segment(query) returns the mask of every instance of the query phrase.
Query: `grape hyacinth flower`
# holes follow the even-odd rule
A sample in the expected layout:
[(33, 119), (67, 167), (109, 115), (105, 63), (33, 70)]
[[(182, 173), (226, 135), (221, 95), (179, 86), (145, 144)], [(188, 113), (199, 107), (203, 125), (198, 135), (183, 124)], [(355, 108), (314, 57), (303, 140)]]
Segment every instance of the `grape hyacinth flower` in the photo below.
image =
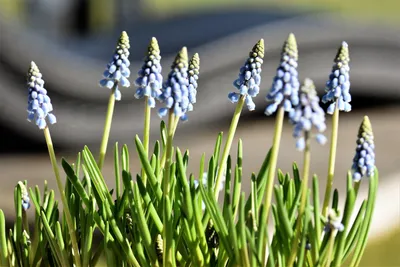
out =
[(326, 232), (328, 232), (335, 229), (336, 230), (340, 232), (341, 232), (344, 230), (344, 226), (341, 222), (339, 218), (339, 213), (332, 209), (330, 209), (328, 215), (328, 219), (325, 225), (324, 230)]
[(244, 65), (240, 70), (238, 79), (235, 80), (233, 84), (239, 91), (239, 93), (235, 92), (228, 93), (229, 100), (233, 103), (237, 103), (241, 96), (245, 97), (245, 102), (250, 112), (255, 109), (255, 105), (252, 98), (257, 96), (260, 90), (261, 76), (262, 67), (264, 55), (264, 40), (260, 39), (250, 52), (249, 56)]
[(333, 66), (332, 71), (326, 84), (325, 90), (327, 93), (323, 96), (322, 101), (323, 103), (332, 102), (329, 106), (327, 110), (327, 114), (333, 114), (336, 107), (336, 101), (339, 110), (347, 112), (351, 111), (351, 96), (349, 92), (350, 87), (349, 74), (350, 69), (349, 64), (350, 59), (349, 56), (348, 44), (346, 42), (342, 42), (342, 44), (338, 51), (334, 61), (335, 62)]
[(168, 112), (171, 108), (177, 118), (187, 118), (184, 116), (189, 109), (189, 93), (188, 86), (189, 88), (188, 71), (188, 59), (187, 48), (183, 47), (176, 57), (171, 67), (171, 72), (169, 73), (167, 81), (163, 85), (162, 94), (157, 98), (167, 107), (160, 108), (158, 113), (160, 117), (164, 117)]
[(161, 95), (161, 91), (163, 80), (162, 73), (162, 68), (160, 62), (161, 59), (159, 46), (156, 38), (153, 37), (150, 42), (147, 54), (144, 60), (144, 63), (141, 69), (138, 73), (138, 77), (135, 82), (135, 85), (139, 87), (136, 91), (135, 96), (138, 100), (146, 96), (148, 97), (148, 104), (150, 108), (155, 108), (155, 98), (157, 98)]
[(324, 110), (320, 107), (319, 102), (319, 98), (317, 95), (314, 83), (311, 79), (306, 78), (303, 84), (300, 89), (299, 99), (300, 103), (293, 109), (289, 113), (289, 117), (290, 121), (294, 124), (293, 136), (297, 139), (296, 146), (298, 150), (302, 151), (305, 147), (305, 140), (301, 133), (310, 132), (313, 125), (319, 133), (315, 135), (317, 142), (321, 144), (325, 144), (327, 140), (325, 136), (321, 133), (326, 130), (325, 118), (325, 114)]
[[(189, 84), (188, 88), (189, 92), (189, 104), (188, 111), (192, 111), (193, 110), (193, 106), (196, 102), (196, 98), (198, 85), (197, 80), (198, 82), (200, 67), (200, 61), (199, 54), (195, 53), (192, 57), (189, 62), (189, 67), (188, 74)], [(187, 116), (182, 117), (184, 118), (180, 118), (183, 120), (187, 120)]]
[(375, 154), (374, 149), (375, 149), (373, 133), (371, 124), (369, 118), (365, 116), (361, 125), (359, 129), (357, 142), (356, 153), (353, 159), (352, 172), (353, 170), (353, 181), (359, 182), (363, 176), (371, 177), (374, 175), (375, 165)]
[(20, 185), (21, 193), (22, 207), (24, 211), (27, 211), (30, 207), (31, 206), (30, 201), (29, 195), (26, 187), (22, 182), (18, 182), (19, 187)]
[(298, 52), (296, 40), (294, 34), (291, 33), (288, 37), (283, 46), (281, 54), (281, 61), (269, 93), (268, 93), (266, 97), (267, 101), (273, 102), (269, 104), (265, 110), (265, 114), (268, 116), (276, 112), (276, 111), (281, 104), (283, 104), (284, 110), (288, 112), (292, 110), (293, 106), (297, 106), (299, 102), (298, 93), (300, 85), (298, 79), (298, 73), (297, 69), (298, 65)]
[(35, 124), (41, 129), (45, 129), (47, 127), (47, 123), (52, 124), (56, 123), (56, 118), (54, 114), (52, 114), (53, 108), (50, 97), (47, 95), (47, 91), (44, 87), (44, 80), (42, 79), (42, 75), (36, 64), (32, 61), (27, 77), (27, 83), (29, 87), (28, 98), (28, 105), (27, 109), (28, 115), (27, 121), (31, 121), (35, 120)]
[(130, 53), (129, 52), (130, 45), (129, 38), (126, 32), (123, 31), (118, 41), (113, 57), (107, 65), (106, 69), (103, 74), (103, 78), (100, 82), (100, 87), (106, 87), (111, 90), (114, 89), (115, 100), (119, 101), (121, 98), (121, 93), (118, 86), (129, 87), (130, 83), (128, 79), (130, 75), (130, 69), (129, 71), (130, 62), (128, 58)]

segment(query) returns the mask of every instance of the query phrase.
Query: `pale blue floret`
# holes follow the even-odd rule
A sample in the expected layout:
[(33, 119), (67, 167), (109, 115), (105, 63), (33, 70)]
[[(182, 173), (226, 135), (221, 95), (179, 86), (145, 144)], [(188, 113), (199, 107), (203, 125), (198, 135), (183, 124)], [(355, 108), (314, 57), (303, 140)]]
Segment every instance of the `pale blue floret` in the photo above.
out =
[(281, 60), (272, 84), (270, 91), (266, 96), (266, 100), (270, 102), (267, 106), (265, 110), (265, 114), (269, 116), (277, 111), (278, 107), (282, 106), (286, 112), (290, 112), (293, 108), (293, 107), (298, 105), (299, 101), (298, 93), (300, 85), (298, 79), (298, 73), (297, 69), (298, 65), (297, 61), (298, 59), (298, 53), (296, 40), (294, 35), (290, 34), (288, 38), (285, 42), (282, 49), (281, 56)]
[(35, 124), (41, 129), (45, 129), (48, 123), (52, 124), (56, 123), (56, 118), (54, 114), (52, 114), (53, 108), (50, 97), (47, 95), (47, 91), (44, 87), (44, 81), (40, 72), (37, 66), (34, 62), (32, 62), (29, 70), (27, 79), (27, 83), (29, 87), (28, 96), (28, 105), (27, 109), (28, 115), (28, 121), (35, 121)]
[(257, 96), (260, 90), (261, 76), (262, 67), (264, 55), (264, 41), (262, 38), (253, 48), (251, 52), (249, 53), (249, 57), (246, 61), (244, 65), (240, 70), (238, 79), (235, 80), (233, 84), (240, 92), (230, 92), (228, 95), (229, 100), (233, 103), (237, 103), (242, 95), (245, 99), (245, 103), (250, 112), (255, 109), (255, 104), (252, 98)]
[(30, 208), (31, 204), (30, 205), (30, 200), (28, 192), (25, 186), (22, 182), (18, 182), (19, 186), (20, 184), (21, 192), (21, 202), (23, 210), (26, 211)]
[(115, 100), (119, 101), (121, 98), (121, 93), (119, 90), (119, 86), (125, 87), (129, 87), (130, 83), (128, 79), (130, 75), (130, 69), (129, 71), (130, 62), (128, 58), (130, 53), (129, 52), (130, 45), (129, 42), (129, 38), (126, 32), (123, 31), (118, 41), (116, 49), (112, 58), (108, 64), (107, 63), (106, 69), (103, 74), (103, 79), (99, 83), (101, 87), (105, 87), (111, 90), (114, 89)]
[(375, 154), (374, 149), (375, 151), (374, 139), (371, 125), (369, 120), (367, 116), (365, 116), (363, 121), (360, 127), (358, 135), (356, 151), (353, 161), (352, 169), (353, 173), (353, 181), (358, 182), (365, 176), (367, 177), (371, 177), (374, 175), (375, 167)]
[(349, 62), (350, 61), (349, 56), (348, 46), (346, 42), (343, 42), (337, 53), (333, 67), (325, 88), (326, 94), (323, 96), (322, 101), (324, 103), (333, 102), (328, 106), (327, 113), (329, 114), (333, 114), (336, 107), (336, 101), (338, 106), (338, 110), (347, 112), (351, 111), (351, 96), (349, 92), (350, 88), (349, 71), (350, 71)]
[(178, 54), (171, 68), (171, 72), (170, 72), (166, 81), (163, 85), (162, 92), (158, 98), (161, 102), (165, 104), (165, 107), (159, 109), (158, 113), (161, 118), (167, 115), (169, 110), (171, 110), (177, 118), (181, 118), (183, 120), (187, 120), (186, 112), (191, 110), (189, 98), (189, 92), (188, 65), (188, 61), (187, 50), (185, 46)]
[[(200, 59), (198, 53), (195, 53), (192, 57), (189, 62), (188, 75), (188, 83), (189, 81), (188, 90), (188, 94), (189, 102), (188, 111), (192, 111), (193, 110), (193, 106), (196, 102), (198, 83), (200, 67)], [(187, 121), (188, 117), (186, 113), (181, 117), (182, 122), (183, 121)]]
[(329, 232), (332, 230), (336, 230), (340, 232), (342, 232), (344, 229), (344, 225), (341, 223), (338, 212), (332, 209), (331, 208), (328, 214), (328, 219), (325, 225), (324, 230), (325, 232)]
[(160, 62), (161, 59), (159, 46), (157, 40), (153, 37), (148, 47), (148, 51), (146, 56), (144, 60), (144, 64), (138, 73), (138, 77), (135, 82), (135, 86), (139, 87), (136, 91), (135, 96), (138, 100), (146, 96), (148, 97), (148, 106), (154, 109), (155, 105), (155, 99), (161, 95), (161, 91), (163, 80), (162, 73), (162, 68)]
[(299, 96), (300, 100), (299, 104), (292, 109), (289, 113), (289, 118), (291, 123), (294, 124), (293, 136), (297, 139), (296, 146), (298, 150), (302, 151), (305, 147), (305, 140), (303, 136), (306, 132), (311, 133), (313, 125), (319, 133), (314, 136), (318, 143), (322, 144), (322, 145), (326, 143), (327, 139), (322, 133), (326, 130), (325, 118), (325, 114), (324, 110), (320, 107), (319, 102), (319, 98), (317, 95), (313, 81), (310, 79), (306, 78), (300, 90)]

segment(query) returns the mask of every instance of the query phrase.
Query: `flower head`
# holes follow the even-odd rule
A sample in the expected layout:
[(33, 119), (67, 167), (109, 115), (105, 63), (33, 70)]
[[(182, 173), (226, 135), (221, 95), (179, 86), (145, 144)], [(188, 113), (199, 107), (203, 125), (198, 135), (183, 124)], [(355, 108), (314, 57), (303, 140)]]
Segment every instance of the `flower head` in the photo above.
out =
[(371, 124), (369, 118), (365, 116), (360, 126), (358, 134), (357, 144), (356, 151), (353, 161), (352, 169), (353, 173), (353, 180), (356, 182), (360, 181), (363, 176), (371, 177), (374, 175), (375, 165), (375, 154), (374, 149), (375, 149), (373, 133)]
[(322, 101), (323, 103), (334, 102), (329, 105), (327, 112), (329, 114), (333, 114), (337, 104), (339, 110), (347, 112), (351, 111), (351, 96), (349, 92), (350, 87), (349, 74), (350, 69), (349, 64), (350, 59), (349, 56), (348, 44), (346, 42), (342, 42), (342, 44), (338, 50), (331, 73), (327, 82), (325, 90), (327, 93), (323, 96)]
[(331, 230), (336, 230), (340, 232), (344, 230), (344, 226), (341, 222), (339, 216), (340, 216), (339, 211), (336, 211), (332, 209), (330, 209), (328, 215), (328, 219), (325, 225), (324, 230), (327, 232)]
[(161, 73), (162, 69), (160, 62), (161, 59), (159, 46), (157, 40), (153, 36), (148, 47), (148, 51), (144, 60), (144, 64), (138, 73), (138, 77), (135, 82), (135, 85), (139, 87), (136, 91), (135, 96), (138, 99), (148, 96), (148, 104), (151, 108), (155, 108), (155, 98), (158, 98), (161, 94), (161, 90), (162, 86), (163, 78)]
[(189, 102), (190, 102), (189, 106), (189, 110), (190, 112), (193, 108), (193, 104), (197, 103), (196, 102), (197, 89), (198, 85), (197, 81), (199, 77), (200, 65), (200, 61), (199, 54), (195, 53), (192, 57), (189, 62), (189, 67), (188, 74), (189, 84), (188, 88), (189, 92)]
[(252, 98), (257, 96), (260, 90), (261, 76), (262, 67), (264, 55), (264, 40), (260, 39), (250, 52), (249, 56), (244, 65), (240, 70), (238, 79), (235, 80), (233, 84), (240, 92), (232, 92), (228, 94), (228, 97), (231, 102), (234, 103), (238, 102), (241, 96), (245, 97), (245, 101), (248, 108), (251, 111), (255, 109), (255, 105)]
[(299, 95), (300, 101), (298, 105), (293, 109), (289, 113), (289, 117), (290, 121), (294, 124), (293, 136), (297, 139), (296, 146), (299, 150), (303, 150), (305, 146), (305, 141), (302, 135), (303, 132), (310, 132), (313, 125), (319, 133), (315, 135), (316, 141), (323, 145), (326, 141), (326, 137), (322, 133), (326, 128), (325, 119), (325, 115), (324, 110), (320, 107), (319, 102), (319, 98), (317, 95), (314, 83), (311, 79), (306, 78), (302, 86), (301, 86)]
[(47, 95), (47, 91), (44, 87), (44, 80), (42, 79), (42, 75), (36, 64), (32, 61), (27, 77), (27, 83), (29, 88), (28, 97), (28, 105), (27, 109), (28, 115), (28, 121), (32, 121), (35, 120), (35, 124), (41, 129), (45, 129), (47, 127), (47, 123), (53, 124), (56, 123), (56, 117), (52, 114), (53, 108), (50, 97)]
[(158, 98), (161, 102), (165, 103), (165, 107), (161, 108), (158, 113), (160, 117), (165, 116), (171, 108), (177, 118), (186, 118), (185, 114), (189, 109), (190, 100), (189, 102), (189, 93), (188, 86), (189, 88), (188, 69), (188, 56), (186, 47), (183, 47), (176, 57), (171, 67), (171, 71), (168, 76), (167, 81), (163, 85), (162, 93)]
[(21, 194), (22, 206), (23, 210), (26, 211), (30, 208), (30, 200), (28, 192), (26, 187), (22, 182), (18, 182), (18, 184), (21, 190)]
[(130, 69), (129, 71), (130, 62), (128, 58), (130, 53), (129, 52), (130, 45), (129, 40), (127, 33), (123, 31), (119, 39), (113, 56), (109, 63), (107, 64), (106, 69), (103, 74), (103, 78), (100, 82), (100, 86), (109, 88), (110, 89), (114, 89), (115, 100), (119, 101), (121, 98), (121, 94), (119, 90), (119, 85), (123, 87), (129, 87), (130, 83), (128, 79), (130, 75)]
[(288, 37), (283, 46), (281, 54), (281, 61), (269, 93), (267, 95), (266, 99), (271, 102), (265, 110), (265, 115), (270, 115), (274, 113), (282, 103), (285, 111), (289, 112), (293, 106), (297, 106), (299, 101), (298, 92), (300, 85), (298, 79), (298, 73), (297, 69), (298, 65), (298, 52), (296, 40), (294, 34), (291, 33)]

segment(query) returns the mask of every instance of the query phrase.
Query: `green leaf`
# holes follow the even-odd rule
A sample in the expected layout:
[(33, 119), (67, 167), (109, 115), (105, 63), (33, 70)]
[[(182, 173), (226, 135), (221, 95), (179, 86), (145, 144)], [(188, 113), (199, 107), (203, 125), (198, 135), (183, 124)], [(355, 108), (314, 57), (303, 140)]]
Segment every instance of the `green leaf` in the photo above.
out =
[(116, 193), (117, 201), (120, 197), (120, 183), (121, 179), (120, 174), (120, 168), (119, 153), (118, 142), (116, 142), (114, 148), (114, 167), (115, 181)]
[(212, 191), (205, 190), (201, 182), (199, 184), (200, 191), (202, 195), (206, 205), (206, 209), (209, 211), (219, 237), (229, 257), (233, 257), (234, 253), (233, 253), (231, 245), (236, 245), (234, 244), (233, 244), (229, 237), (228, 229), (224, 221), (223, 216), (213, 196)]
[(72, 184), (82, 200), (87, 207), (89, 204), (89, 197), (84, 188), (81, 182), (75, 174), (75, 172), (72, 168), (64, 158), (62, 158), (61, 163), (62, 161), (62, 166), (67, 176), (67, 179), (70, 180), (71, 184)]
[(242, 193), (239, 205), (239, 218), (238, 225), (240, 241), (239, 243), (240, 249), (240, 258), (242, 261), (242, 266), (248, 266), (250, 267), (250, 261), (247, 247), (248, 243), (246, 238), (245, 211), (245, 195), (246, 194)]
[(353, 257), (351, 264), (353, 266), (358, 266), (366, 246), (369, 232), (373, 214), (374, 210), (377, 191), (379, 177), (377, 168), (375, 168), (375, 172), (374, 176), (369, 178), (369, 188), (367, 201), (366, 205), (366, 209), (363, 222), (362, 223), (358, 240)]
[(129, 153), (128, 147), (125, 143), (124, 146), (122, 148), (122, 156), (121, 154), (122, 160), (122, 170), (128, 172), (130, 172), (130, 168), (129, 159), (130, 158)]
[(352, 176), (351, 172), (348, 172), (347, 179), (347, 194), (345, 203), (345, 207), (343, 212), (342, 223), (344, 227), (344, 231), (338, 233), (336, 237), (336, 244), (337, 244), (335, 256), (333, 262), (333, 266), (337, 266), (337, 267), (341, 266), (342, 262), (343, 253), (345, 245), (346, 234), (348, 234), (350, 221), (352, 215), (356, 197), (352, 184)]
[(213, 158), (216, 159), (217, 163), (219, 161), (220, 153), (221, 144), (222, 142), (223, 132), (220, 132), (217, 137), (216, 142), (214, 148)]
[(135, 213), (136, 217), (137, 225), (139, 229), (140, 236), (142, 237), (142, 243), (147, 252), (149, 256), (149, 260), (153, 263), (157, 262), (157, 256), (154, 249), (153, 242), (144, 213), (144, 211), (142, 205), (142, 200), (140, 197), (140, 192), (138, 187), (136, 183), (134, 186), (132, 180), (131, 182), (131, 186), (133, 185), (134, 192), (133, 193), (133, 197), (131, 194), (130, 199), (134, 201), (134, 206), (133, 206)]
[(139, 135), (136, 135), (135, 142), (137, 150), (142, 166), (144, 169), (148, 178), (151, 187), (153, 191), (156, 196), (158, 201), (161, 201), (162, 197), (162, 192), (161, 187), (152, 169), (149, 161), (147, 157), (147, 153), (144, 150), (143, 144), (141, 142), (138, 136)]
[(0, 208), (0, 252), (1, 266), (8, 266), (8, 255), (7, 244), (5, 218), (3, 211)]

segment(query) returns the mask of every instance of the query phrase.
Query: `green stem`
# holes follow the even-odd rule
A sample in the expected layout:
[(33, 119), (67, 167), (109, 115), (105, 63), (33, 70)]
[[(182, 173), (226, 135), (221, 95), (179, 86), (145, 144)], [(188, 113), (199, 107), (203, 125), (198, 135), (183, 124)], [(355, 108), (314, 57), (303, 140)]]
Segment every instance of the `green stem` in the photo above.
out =
[[(145, 99), (145, 108), (144, 112), (145, 116), (144, 121), (143, 143), (143, 146), (147, 156), (148, 158), (149, 152), (149, 144), (150, 128), (151, 112), (151, 108), (148, 104), (148, 96), (146, 96)], [(146, 181), (147, 179), (146, 174), (144, 169), (142, 169), (142, 178), (144, 185), (146, 185)]]
[[(261, 223), (267, 224), (269, 215), (269, 211), (271, 204), (272, 199), (273, 187), (275, 175), (277, 162), (278, 158), (280, 143), (282, 132), (284, 116), (284, 107), (279, 107), (276, 118), (274, 135), (272, 147), (271, 152), (270, 161), (267, 179), (266, 186), (267, 191), (266, 196), (264, 200), (264, 206), (265, 210), (263, 218), (261, 218)], [(266, 252), (268, 240), (264, 240), (263, 259), (263, 263), (266, 263)]]
[(114, 110), (115, 100), (115, 95), (114, 95), (116, 88), (116, 86), (114, 86), (111, 91), (111, 93), (109, 99), (108, 105), (105, 122), (104, 128), (103, 137), (101, 142), (99, 159), (98, 164), (99, 169), (101, 170), (104, 164), (105, 157), (109, 138), (110, 133), (113, 114)]
[(81, 266), (80, 255), (79, 249), (73, 222), (71, 214), (69, 209), (68, 202), (66, 198), (58, 167), (56, 158), (50, 132), (48, 126), (44, 130), (44, 134), (51, 162), (55, 175), (58, 188), (60, 193), (66, 220), (72, 245), (73, 252), (72, 253), (74, 258), (75, 266), (79, 267)]
[[(236, 106), (232, 119), (227, 138), (224, 148), (221, 160), (218, 171), (214, 189), (214, 194), (217, 201), (219, 196), (219, 191), (218, 189), (220, 185), (222, 177), (224, 173), (226, 168), (226, 164), (230, 151), (235, 133), (236, 131), (240, 116), (242, 110), (245, 102), (245, 96), (241, 96)], [(217, 160), (219, 159), (214, 159)]]
[(334, 111), (332, 119), (332, 132), (329, 158), (328, 173), (326, 187), (323, 204), (322, 213), (323, 211), (323, 216), (327, 216), (328, 212), (328, 208), (333, 184), (334, 173), (335, 167), (335, 163), (337, 147), (338, 131), (339, 120), (339, 116), (338, 101), (336, 101), (335, 111)]
[(310, 134), (307, 130), (305, 133), (305, 148), (304, 152), (303, 171), (303, 177), (301, 189), (301, 197), (300, 206), (297, 219), (296, 226), (295, 237), (292, 244), (291, 253), (288, 263), (287, 267), (292, 267), (296, 258), (301, 229), (302, 223), (302, 219), (304, 215), (305, 208), (307, 200), (308, 184), (309, 175), (310, 161)]
[(332, 261), (333, 251), (334, 246), (335, 236), (337, 232), (337, 230), (336, 229), (332, 229), (330, 234), (328, 248), (328, 252), (327, 261), (325, 266), (329, 267), (330, 266)]
[(164, 224), (163, 233), (163, 248), (164, 252), (163, 266), (173, 266), (173, 254), (172, 256), (173, 251), (172, 242), (173, 242), (172, 229), (171, 214), (169, 210), (170, 206), (169, 199), (170, 177), (170, 169), (172, 162), (172, 152), (173, 134), (174, 120), (179, 118), (175, 118), (172, 108), (169, 111), (168, 123), (168, 127), (167, 131), (168, 133), (166, 145), (166, 159), (163, 178), (162, 185), (163, 183), (163, 226)]

